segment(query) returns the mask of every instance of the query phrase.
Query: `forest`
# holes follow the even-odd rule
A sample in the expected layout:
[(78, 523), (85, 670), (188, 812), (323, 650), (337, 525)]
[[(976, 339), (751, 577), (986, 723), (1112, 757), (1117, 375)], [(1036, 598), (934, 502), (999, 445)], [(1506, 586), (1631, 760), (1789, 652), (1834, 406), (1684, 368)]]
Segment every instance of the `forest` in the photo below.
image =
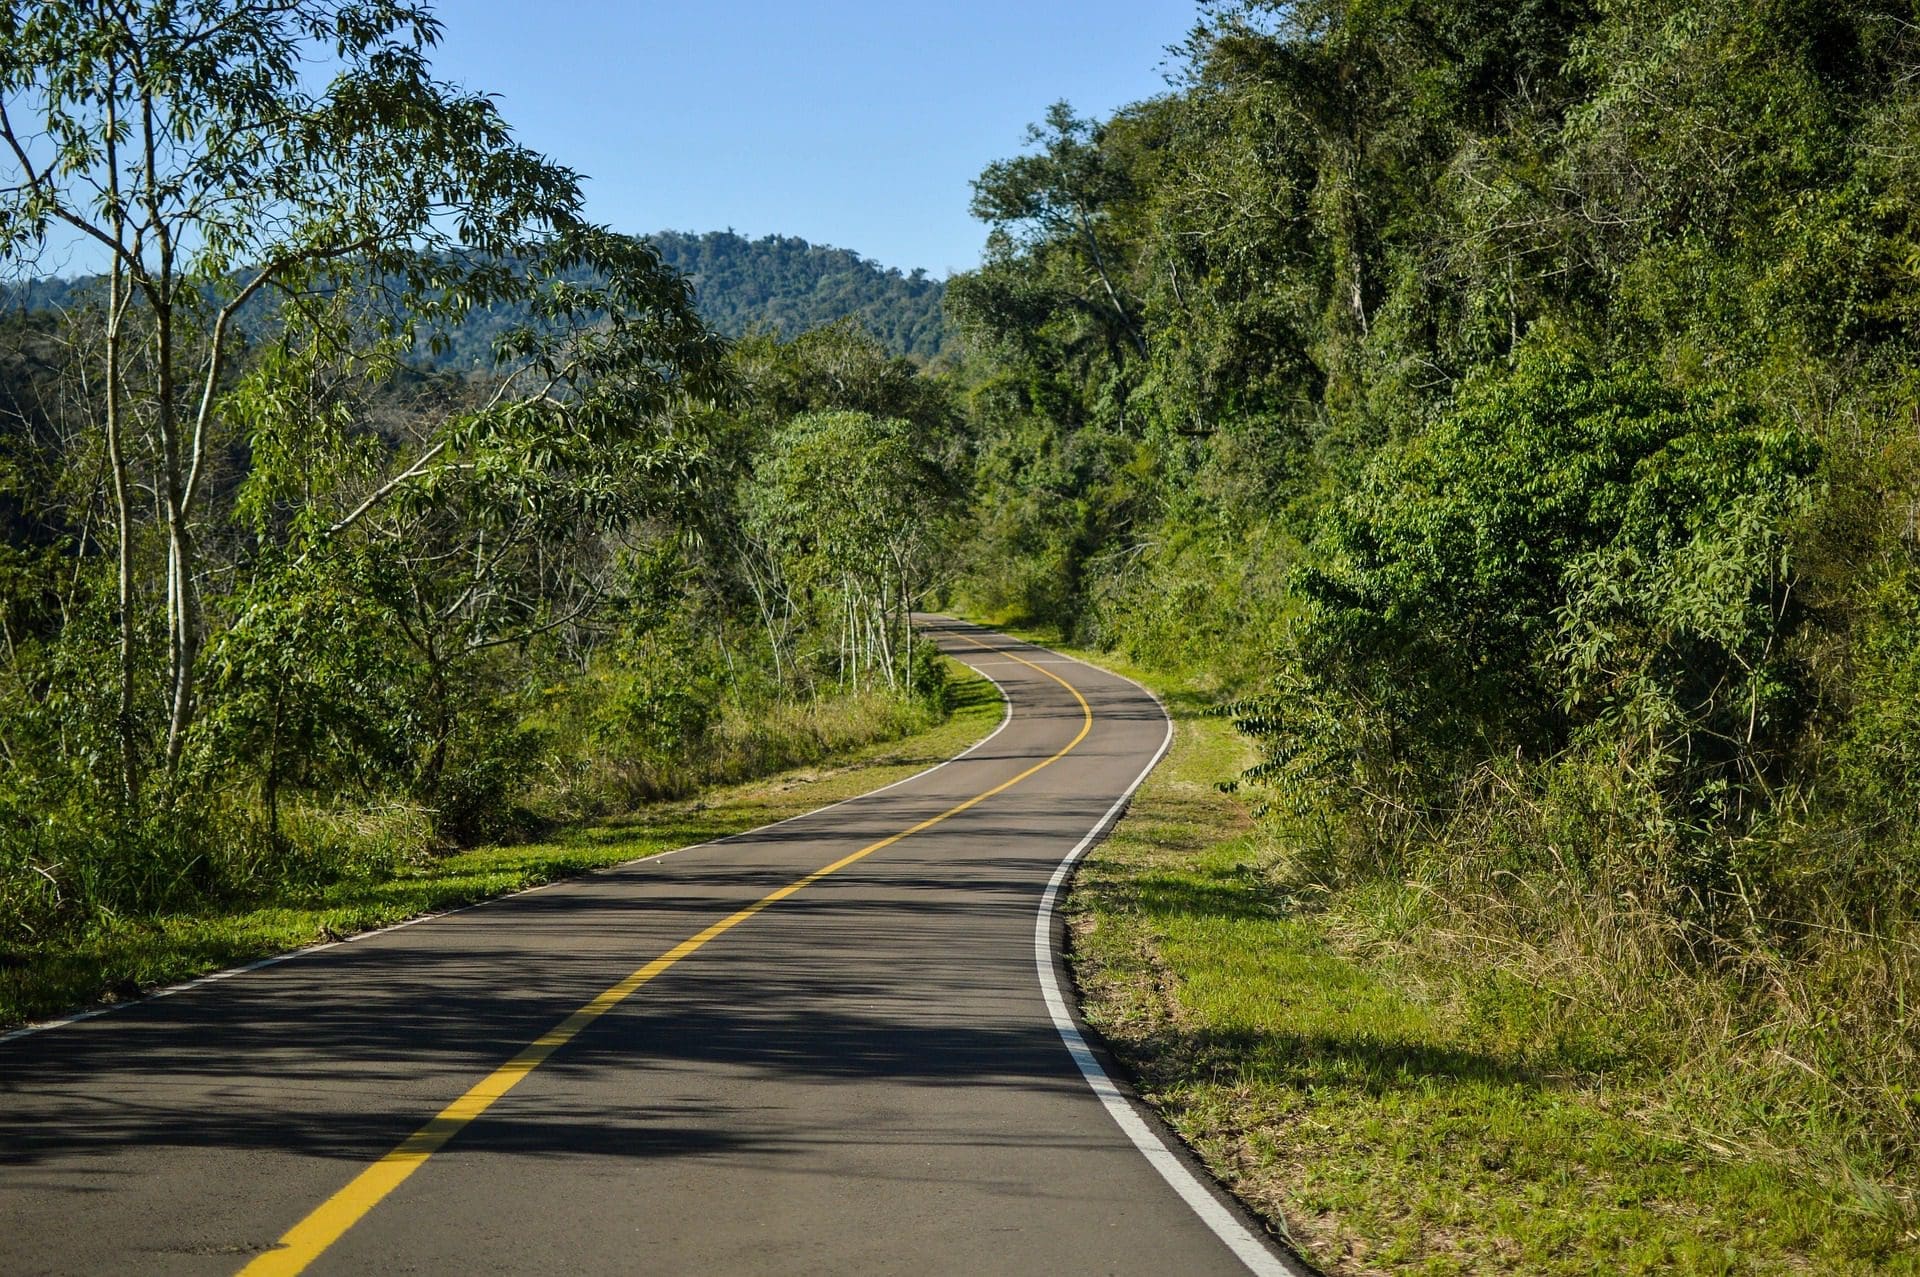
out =
[(665, 264), (687, 276), (694, 286), (696, 305), (708, 323), (724, 336), (736, 338), (769, 331), (791, 339), (813, 329), (853, 317), (892, 354), (927, 363), (954, 352), (944, 324), (944, 284), (920, 271), (887, 270), (849, 250), (813, 244), (795, 237), (770, 235), (753, 240), (731, 232), (692, 233), (665, 231), (647, 237)]
[[(979, 268), (940, 284), (836, 261), (797, 240), (622, 235), (584, 220), (577, 177), (516, 143), (492, 101), (433, 78), (434, 16), (399, 0), (299, 0), (264, 11), (116, 5), (150, 25), (105, 29), (80, 5), (0, 9), (0, 246), (23, 278), (49, 234), (85, 236), (112, 261), (89, 300), (7, 313), (0, 339), (0, 938), (11, 960), (204, 902), (263, 900), (604, 814), (938, 719), (948, 676), (907, 622), (916, 607), (1029, 626), (1203, 689), (1250, 745), (1252, 765), (1213, 777), (1255, 812), (1262, 908), (1315, 908), (1381, 938), (1442, 990), (1495, 983), (1538, 997), (1557, 1067), (1590, 1079), (1676, 1077), (1662, 1110), (1681, 1132), (1750, 1131), (1740, 1157), (1794, 1168), (1910, 1254), (1920, 1151), (1920, 83), (1920, 23), (1910, 6), (1866, 0), (1326, 0), (1202, 4), (1165, 93), (1097, 119), (1060, 102), (972, 186), (987, 245)], [(757, 272), (794, 303), (772, 324), (698, 307), (693, 285)], [(433, 362), (479, 315), (495, 315), (483, 366)], [(315, 87), (296, 68), (309, 44), (338, 49), (339, 74)]]
[(983, 266), (948, 283), (948, 311), (967, 351), (975, 521), (964, 595), (981, 612), (1028, 616), (1153, 668), (1203, 670), (1258, 753), (1243, 778), (1276, 852), (1263, 869), (1271, 901), (1321, 902), (1456, 996), (1497, 1042), (1542, 998), (1540, 1062), (1591, 1079), (1671, 1078), (1659, 1105), (1702, 1157), (1779, 1163), (1887, 1224), (1882, 1243), (1911, 1258), (1920, 1131), (1920, 523), (1919, 26), (1903, 4), (1311, 0), (1205, 6), (1172, 92), (1096, 120), (1055, 105), (1020, 154), (986, 168), (973, 207), (991, 230)]

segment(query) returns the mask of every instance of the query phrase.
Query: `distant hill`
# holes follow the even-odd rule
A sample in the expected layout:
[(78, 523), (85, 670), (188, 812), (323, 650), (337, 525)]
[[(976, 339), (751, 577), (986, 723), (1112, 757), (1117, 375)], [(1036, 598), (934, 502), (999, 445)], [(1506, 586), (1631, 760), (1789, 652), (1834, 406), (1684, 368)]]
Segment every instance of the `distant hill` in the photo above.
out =
[(0, 284), (0, 310), (31, 313), (52, 310), (63, 310), (79, 306), (96, 297), (104, 303), (104, 276), (80, 276), (72, 278), (53, 277)]
[[(854, 315), (894, 353), (931, 361), (947, 344), (942, 319), (943, 283), (918, 270), (908, 274), (878, 265), (849, 250), (814, 245), (796, 237), (768, 236), (753, 241), (730, 231), (695, 234), (667, 231), (648, 237), (665, 262), (692, 279), (700, 313), (717, 331), (731, 338), (769, 329), (789, 339), (809, 329)], [(492, 339), (523, 318), (511, 307), (473, 313), (450, 337), (446, 352), (427, 361), (441, 367), (468, 368), (487, 365)], [(37, 280), (0, 287), (0, 309), (38, 310), (73, 306), (99, 290), (96, 278)]]
[(698, 235), (669, 231), (648, 237), (667, 263), (693, 279), (700, 313), (720, 332), (730, 337), (772, 328), (788, 339), (810, 329), (854, 314), (895, 353), (932, 359), (945, 349), (942, 309), (944, 284), (916, 270), (909, 274), (883, 267), (849, 250), (812, 244), (796, 237), (772, 236), (751, 240), (729, 231)]

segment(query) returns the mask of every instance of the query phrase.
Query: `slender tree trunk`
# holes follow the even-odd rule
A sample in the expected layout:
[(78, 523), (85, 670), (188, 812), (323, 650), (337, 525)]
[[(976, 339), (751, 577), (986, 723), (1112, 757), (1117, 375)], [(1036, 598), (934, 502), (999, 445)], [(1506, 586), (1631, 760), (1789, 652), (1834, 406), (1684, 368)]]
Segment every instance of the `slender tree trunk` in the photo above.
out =
[[(136, 672), (136, 586), (134, 574), (134, 521), (132, 485), (125, 445), (126, 425), (122, 408), (122, 383), (125, 372), (125, 319), (132, 292), (122, 257), (117, 252), (111, 261), (105, 344), (105, 431), (110, 463), (117, 533), (117, 600), (119, 635), (118, 705), (116, 714), (120, 752), (122, 797), (130, 814), (139, 805), (141, 784), (135, 712)], [(120, 190), (117, 139), (119, 70), (117, 64), (110, 70), (109, 89), (106, 95), (108, 196), (113, 241), (116, 247), (125, 243), (126, 219)]]
[(264, 798), (271, 842), (277, 846), (279, 837), (277, 801), (280, 785), (280, 731), (283, 714), (284, 694), (281, 686), (277, 686), (274, 695), (272, 722), (269, 738), (267, 768), (264, 784)]
[(1080, 229), (1099, 279), (1128, 339), (1141, 359), (1147, 359), (1148, 349), (1145, 338), (1111, 281), (1089, 213), (1085, 208), (1077, 208), (1077, 213)]
[(195, 550), (186, 480), (191, 459), (183, 454), (173, 363), (174, 353), (170, 249), (163, 249), (166, 297), (160, 320), (158, 404), (166, 466), (165, 486), (169, 563), (172, 694), (166, 757), (169, 773), (177, 769), (195, 713), (197, 666), (202, 641)]
[(893, 613), (898, 600), (889, 600), (890, 584), (883, 573), (879, 580), (879, 605), (876, 611), (876, 622), (890, 690), (898, 691), (900, 685), (897, 647), (895, 641)]
[(201, 637), (193, 568), (194, 556), (191, 534), (184, 513), (169, 508), (170, 591), (173, 597), (172, 628), (172, 700), (166, 756), (169, 772), (177, 769), (196, 708), (196, 676)]
[(848, 602), (848, 621), (849, 641), (854, 663), (852, 686), (856, 693), (865, 690), (871, 678), (868, 642), (861, 599), (856, 582), (849, 580), (845, 585)]
[[(162, 123), (152, 89), (141, 86), (140, 109), (146, 212), (158, 245), (158, 274), (145, 273), (140, 281), (155, 324), (156, 417), (164, 467), (159, 486), (168, 537), (168, 600), (171, 703), (165, 758), (169, 775), (177, 771), (195, 709), (195, 680), (200, 640), (193, 545), (190, 527), (189, 465), (198, 458), (183, 455), (176, 365), (176, 247), (159, 186)], [(203, 441), (197, 436), (192, 447), (197, 451)]]
[(900, 569), (900, 612), (903, 631), (903, 644), (905, 656), (904, 668), (909, 692), (913, 690), (915, 643), (916, 638), (911, 619), (912, 600), (908, 592), (907, 575), (903, 565)]
[(891, 638), (891, 619), (884, 581), (869, 613), (869, 633), (875, 654), (876, 662), (885, 672), (886, 681), (890, 690), (896, 686), (896, 672), (894, 668)]
[(773, 585), (771, 579), (764, 582), (750, 552), (741, 559), (746, 576), (754, 595), (755, 603), (768, 638), (775, 670), (776, 682), (783, 692), (787, 684), (782, 660), (780, 627), (774, 610)]
[(1341, 180), (1338, 202), (1340, 234), (1335, 252), (1344, 256), (1348, 308), (1360, 336), (1367, 337), (1370, 331), (1365, 294), (1365, 217), (1359, 192), (1359, 161), (1357, 140), (1343, 139), (1336, 162)]
[(158, 369), (158, 414), (165, 472), (162, 483), (163, 509), (168, 538), (168, 592), (171, 707), (165, 759), (170, 773), (178, 767), (194, 711), (195, 673), (200, 643), (194, 576), (195, 558), (184, 489), (184, 468), (174, 395), (176, 388), (172, 374), (173, 345), (171, 297), (164, 297), (156, 306)]
[(122, 265), (116, 257), (110, 275), (105, 360), (106, 437), (110, 461), (117, 534), (117, 600), (119, 635), (118, 701), (116, 714), (121, 758), (121, 789), (129, 810), (138, 806), (140, 795), (140, 773), (135, 715), (136, 659), (134, 548), (135, 531), (131, 481), (125, 446), (125, 427), (121, 396), (124, 356), (124, 323), (127, 285)]

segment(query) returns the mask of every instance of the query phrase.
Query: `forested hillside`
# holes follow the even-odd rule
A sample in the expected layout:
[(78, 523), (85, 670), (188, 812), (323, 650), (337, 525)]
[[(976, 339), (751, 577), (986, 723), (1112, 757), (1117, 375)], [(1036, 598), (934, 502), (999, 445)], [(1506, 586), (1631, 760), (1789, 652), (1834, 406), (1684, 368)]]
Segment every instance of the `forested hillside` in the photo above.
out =
[(931, 361), (948, 349), (943, 312), (944, 285), (917, 269), (908, 274), (882, 267), (852, 251), (781, 235), (749, 239), (731, 232), (685, 233), (665, 230), (647, 237), (664, 262), (691, 279), (699, 312), (715, 330), (731, 338), (769, 329), (789, 339), (809, 330), (853, 316), (893, 354)]
[[(731, 338), (767, 333), (789, 341), (815, 328), (851, 321), (892, 354), (928, 363), (946, 351), (942, 282), (885, 269), (848, 250), (812, 245), (798, 238), (771, 236), (752, 241), (727, 231), (696, 235), (668, 231), (645, 237), (650, 248), (663, 263), (687, 281), (696, 313), (718, 334)], [(530, 319), (532, 311), (519, 303), (471, 307), (437, 328), (438, 341), (421, 340), (411, 362), (446, 371), (484, 370), (494, 366), (496, 344)]]
[[(774, 332), (789, 340), (809, 330), (853, 318), (891, 353), (931, 362), (948, 350), (942, 304), (945, 285), (917, 269), (910, 274), (882, 267), (849, 250), (813, 245), (795, 237), (769, 236), (753, 241), (730, 232), (688, 233), (665, 231), (646, 237), (657, 257), (692, 283), (695, 311), (718, 333), (731, 339), (759, 332)], [(531, 312), (525, 305), (501, 301), (446, 317), (438, 344), (419, 348), (414, 362), (442, 369), (485, 369), (493, 363), (493, 343), (527, 321)], [(73, 308), (104, 292), (104, 280), (94, 276), (22, 280), (0, 289), (2, 308), (19, 311)], [(263, 304), (242, 312), (242, 320), (250, 325), (264, 311)]]
[[(1624, 1043), (1622, 1065), (1674, 1079), (1657, 1112), (1744, 1149), (1794, 1149), (1842, 1199), (1908, 1229), (1920, 1132), (1920, 927), (1920, 434), (1920, 141), (1920, 30), (1903, 4), (1314, 1), (1207, 5), (1173, 91), (1100, 119), (1054, 107), (1022, 153), (985, 169), (973, 206), (992, 231), (986, 265), (949, 283), (948, 308), (969, 350), (978, 530), (967, 597), (989, 612), (1027, 616), (1160, 668), (1198, 670), (1237, 692), (1236, 719), (1261, 749), (1248, 781), (1266, 811), (1268, 908), (1327, 900), (1382, 936), (1480, 1015), (1515, 1015), (1536, 995), (1556, 1006), (1535, 1061), (1579, 1034)], [(1570, 1077), (1622, 1078), (1574, 1051)], [(1493, 971), (1527, 992), (1488, 1005)]]

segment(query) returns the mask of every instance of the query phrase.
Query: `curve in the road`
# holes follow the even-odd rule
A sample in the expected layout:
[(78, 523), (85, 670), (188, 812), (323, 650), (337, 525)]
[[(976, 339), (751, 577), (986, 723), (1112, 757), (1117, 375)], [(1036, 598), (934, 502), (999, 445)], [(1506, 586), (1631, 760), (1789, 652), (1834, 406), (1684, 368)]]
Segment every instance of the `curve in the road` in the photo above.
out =
[(292, 1277), (305, 1271), (331, 1245), (463, 1129), (589, 1026), (684, 958), (769, 907), (901, 840), (934, 827), (1017, 785), (1071, 753), (1092, 731), (1095, 716), (1084, 696), (1062, 678), (1019, 656), (1010, 656), (1068, 689), (1084, 715), (1079, 732), (1055, 753), (1011, 777), (924, 820), (877, 840), (781, 887), (712, 924), (636, 970), (568, 1015), (448, 1106), (285, 1233), (275, 1249), (263, 1253), (242, 1269), (240, 1277)]
[(438, 1271), (935, 1272), (1300, 1273), (1131, 1096), (1070, 1008), (1054, 906), (1075, 860), (1111, 825), (1168, 743), (1169, 719), (1147, 692), (1118, 676), (961, 622), (929, 618), (933, 640), (1002, 686), (1009, 710), (995, 734), (955, 759), (864, 796), (792, 820), (184, 988), (112, 1015), (0, 1043), (0, 1272), (191, 1272), (350, 1272), (428, 1266)]

